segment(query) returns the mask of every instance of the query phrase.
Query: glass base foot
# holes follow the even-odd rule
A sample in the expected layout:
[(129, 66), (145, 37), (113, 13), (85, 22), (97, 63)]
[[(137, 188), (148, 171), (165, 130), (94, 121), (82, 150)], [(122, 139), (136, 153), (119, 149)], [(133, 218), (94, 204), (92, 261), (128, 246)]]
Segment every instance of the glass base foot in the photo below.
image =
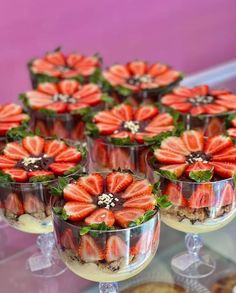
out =
[(172, 257), (171, 266), (175, 273), (181, 276), (188, 278), (192, 278), (196, 279), (206, 277), (212, 274), (214, 271), (216, 267), (216, 263), (214, 259), (212, 259), (210, 255), (200, 253), (200, 255), (198, 256), (184, 252), (177, 255), (173, 258)]
[(61, 260), (56, 250), (54, 250), (52, 254), (52, 258), (49, 258), (41, 253), (42, 252), (37, 252), (30, 257), (27, 261), (27, 268), (33, 275), (38, 277), (49, 278), (58, 276), (65, 272), (67, 268)]
[(114, 283), (99, 283), (99, 293), (119, 293), (119, 289), (118, 284), (113, 282)]

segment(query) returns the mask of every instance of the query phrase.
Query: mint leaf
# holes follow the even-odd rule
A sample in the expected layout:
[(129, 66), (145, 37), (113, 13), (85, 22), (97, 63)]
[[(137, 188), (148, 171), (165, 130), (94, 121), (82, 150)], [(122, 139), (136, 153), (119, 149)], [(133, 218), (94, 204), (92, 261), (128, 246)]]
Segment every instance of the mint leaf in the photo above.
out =
[(65, 210), (63, 209), (65, 208), (59, 207), (53, 207), (53, 211), (54, 211), (56, 215), (58, 215), (61, 220), (66, 220), (64, 221), (68, 220), (69, 216), (67, 215)]
[(177, 178), (177, 176), (173, 173), (168, 170), (159, 169), (158, 171), (155, 171), (164, 177), (171, 180), (176, 180)]
[(10, 182), (14, 182), (9, 174), (3, 173), (5, 172), (0, 171), (0, 185), (3, 187), (8, 185), (6, 184), (12, 183)]
[(97, 124), (95, 124), (91, 122), (87, 122), (86, 125), (86, 131), (89, 135), (93, 136), (97, 136), (99, 134), (99, 130), (96, 125)]
[(112, 97), (107, 94), (103, 94), (101, 97), (101, 100), (106, 103), (112, 105), (113, 105), (115, 101), (113, 97)]
[(40, 112), (46, 116), (51, 117), (55, 117), (56, 113), (54, 110), (48, 109), (40, 109), (39, 112)]
[(102, 72), (101, 68), (97, 68), (91, 76), (90, 76), (89, 80), (92, 84), (93, 83), (97, 84), (101, 82), (102, 76)]
[(213, 168), (209, 170), (206, 170), (192, 171), (189, 173), (189, 177), (193, 180), (199, 183), (204, 182), (208, 182), (212, 179), (213, 175)]
[(28, 108), (30, 105), (29, 104), (29, 100), (25, 94), (23, 93), (21, 94), (20, 94), (18, 99), (22, 102), (24, 106)]
[(88, 227), (83, 227), (80, 231), (80, 236), (82, 236), (90, 232), (91, 228), (92, 227), (86, 226)]
[(63, 194), (64, 188), (69, 184), (70, 180), (69, 178), (62, 177), (58, 177), (58, 182), (57, 186), (51, 186), (49, 190), (50, 194), (56, 196), (62, 196)]
[(113, 144), (116, 145), (128, 145), (132, 144), (131, 139), (130, 141), (130, 137), (121, 138), (115, 137), (111, 137), (107, 139)]
[[(114, 227), (110, 227), (105, 224), (105, 222), (101, 222), (103, 223), (95, 224), (91, 224), (82, 228), (80, 231), (80, 234), (81, 236), (86, 234), (90, 232), (91, 234), (91, 232), (95, 233), (97, 232), (93, 232), (93, 230), (100, 231), (105, 231), (114, 230)], [(95, 234), (94, 236), (96, 237)]]
[(29, 130), (29, 128), (28, 123), (24, 122), (21, 126), (14, 128), (10, 129), (7, 133), (6, 135), (7, 135), (8, 140), (13, 141), (17, 140), (21, 140), (23, 138), (27, 136), (34, 136), (33, 132)]
[(169, 198), (165, 195), (160, 196), (156, 197), (156, 206), (159, 208), (167, 208), (171, 206), (173, 204), (167, 199)]
[(81, 108), (73, 111), (72, 113), (75, 114), (80, 114), (78, 115), (82, 116), (82, 120), (85, 122), (90, 121), (92, 117), (93, 114), (91, 108), (89, 107), (83, 107), (85, 108)]
[(33, 183), (40, 182), (45, 182), (55, 179), (55, 176), (53, 175), (45, 175), (41, 176), (32, 176), (29, 180), (29, 182)]
[(130, 221), (128, 225), (128, 227), (134, 227), (142, 224), (146, 222), (152, 218), (156, 213), (158, 211), (154, 210), (151, 210), (147, 211), (140, 217), (134, 221)]
[(160, 191), (160, 181), (159, 181), (153, 184), (152, 194), (153, 193), (154, 194), (158, 194)]
[(115, 88), (117, 92), (123, 96), (130, 96), (132, 93), (133, 92), (129, 89), (121, 86), (119, 86)]
[(80, 164), (76, 165), (76, 166), (71, 168), (64, 173), (64, 175), (70, 175), (82, 170), (82, 168)]

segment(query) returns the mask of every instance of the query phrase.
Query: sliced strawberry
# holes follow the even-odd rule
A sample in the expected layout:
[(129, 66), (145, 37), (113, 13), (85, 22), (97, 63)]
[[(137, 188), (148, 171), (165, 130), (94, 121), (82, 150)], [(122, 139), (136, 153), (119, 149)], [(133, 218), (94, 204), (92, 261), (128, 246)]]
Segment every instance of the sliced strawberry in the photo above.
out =
[(168, 165), (160, 167), (159, 171), (165, 178), (165, 176), (168, 177), (170, 176), (170, 178), (173, 177), (179, 178), (184, 172), (186, 168), (187, 164), (175, 164), (171, 165)]
[(181, 186), (175, 183), (171, 182), (169, 183), (168, 183), (164, 190), (163, 194), (167, 196), (169, 201), (175, 206), (184, 206), (184, 207), (188, 206), (188, 203), (182, 192), (181, 187)]
[(5, 155), (0, 155), (0, 169), (8, 168), (12, 168), (16, 165), (16, 161), (8, 158), (9, 157), (3, 156)]
[(93, 212), (96, 208), (96, 205), (90, 203), (74, 202), (70, 201), (72, 202), (68, 202), (64, 205), (64, 209), (67, 215), (69, 220), (74, 221), (79, 221), (83, 219)]
[(83, 235), (81, 238), (80, 244), (79, 246), (78, 253), (81, 259), (85, 262), (95, 262), (103, 259), (104, 257), (103, 251), (92, 237), (88, 235)]
[(169, 69), (169, 70), (162, 74), (156, 77), (155, 80), (158, 84), (158, 85), (162, 87), (167, 86), (173, 83), (179, 79), (180, 77), (180, 73), (174, 70)]
[(207, 124), (206, 135), (207, 137), (211, 137), (219, 135), (224, 132), (224, 127), (221, 119), (216, 117), (212, 118), (211, 118), (208, 125)]
[(201, 85), (194, 87), (194, 89), (193, 89), (196, 95), (199, 96), (207, 96), (209, 91), (209, 86), (207, 85)]
[(73, 140), (82, 141), (80, 140), (85, 140), (85, 123), (82, 121), (78, 121), (74, 127), (71, 133), (71, 139)]
[(104, 222), (107, 226), (112, 227), (115, 221), (115, 218), (113, 212), (110, 210), (105, 208), (102, 208), (95, 210), (92, 214), (85, 218), (85, 223), (90, 225), (91, 224), (99, 224)]
[(59, 82), (58, 86), (61, 93), (65, 95), (71, 96), (78, 90), (79, 84), (77, 81), (73, 80), (61, 80), (63, 81)]
[(119, 139), (123, 140), (121, 139), (125, 139), (129, 138), (132, 142), (134, 138), (134, 136), (131, 132), (125, 131), (121, 131), (119, 132), (118, 132), (114, 134), (113, 133), (110, 137), (112, 138)]
[(13, 103), (9, 104), (7, 104), (2, 106), (0, 109), (0, 113), (1, 121), (4, 121), (5, 118), (14, 117), (12, 116), (20, 114), (22, 113), (22, 109), (21, 106)]
[(153, 126), (157, 127), (173, 125), (174, 121), (172, 116), (168, 113), (161, 113), (157, 115), (151, 120), (151, 122), (147, 125), (151, 127), (155, 127)]
[(64, 189), (64, 199), (68, 201), (75, 201), (87, 203), (91, 203), (93, 202), (92, 198), (88, 192), (81, 186), (79, 186), (75, 184), (68, 184)]
[(128, 78), (130, 77), (130, 73), (129, 72), (125, 66), (120, 64), (114, 64), (116, 65), (112, 65), (109, 69), (110, 72), (114, 75), (118, 77), (124, 78)]
[(236, 165), (235, 163), (221, 162), (210, 162), (210, 165), (214, 167), (214, 172), (218, 175), (223, 178), (228, 178), (233, 177), (236, 171)]
[[(226, 102), (224, 101), (216, 101), (217, 104), (208, 104), (204, 106), (205, 110), (206, 113), (209, 114), (215, 114), (222, 113), (227, 111)], [(221, 103), (222, 103), (222, 105), (218, 105)]]
[(217, 207), (223, 207), (229, 205), (231, 205), (235, 200), (235, 192), (231, 184), (230, 183), (226, 183), (223, 188), (220, 195), (219, 201), (217, 205), (219, 206)]
[(98, 129), (100, 134), (104, 135), (108, 135), (113, 133), (120, 128), (116, 125), (111, 124), (97, 123), (96, 125)]
[(34, 125), (34, 131), (38, 130), (41, 136), (46, 137), (50, 136), (49, 135), (49, 130), (46, 125), (46, 123), (45, 123), (41, 120), (36, 120), (35, 124)]
[(155, 203), (154, 197), (151, 195), (144, 195), (140, 196), (131, 198), (124, 202), (123, 207), (130, 208), (134, 208), (143, 209), (146, 211), (154, 209)]
[(227, 129), (228, 136), (229, 135), (234, 138), (236, 138), (236, 128), (231, 128)]
[(9, 193), (7, 197), (4, 202), (5, 208), (8, 211), (14, 214), (15, 215), (19, 216), (23, 214), (24, 214), (24, 209), (23, 205), (21, 201), (16, 193)]
[(129, 71), (131, 71), (133, 75), (139, 75), (137, 76), (143, 75), (147, 72), (147, 68), (148, 68), (146, 63), (142, 61), (135, 61), (128, 63), (127, 67)]
[(206, 113), (206, 106), (204, 105), (200, 105), (202, 106), (195, 106), (191, 108), (190, 112), (192, 116), (196, 116)]
[(76, 147), (69, 147), (59, 153), (55, 158), (55, 161), (58, 162), (79, 162), (81, 158), (81, 152), (76, 149)]
[(212, 161), (216, 161), (229, 162), (236, 162), (236, 147), (234, 146), (230, 147), (229, 148), (223, 149), (219, 152), (217, 152), (217, 154), (212, 156)]
[(129, 152), (128, 151), (128, 150), (121, 147), (114, 147), (108, 154), (109, 159), (108, 161), (110, 169), (119, 169), (117, 168), (125, 169), (134, 170), (134, 162), (133, 162)]
[(220, 89), (218, 90), (210, 90), (210, 95), (215, 96), (223, 95), (227, 95), (230, 94), (230, 91), (225, 89)]
[(62, 139), (67, 139), (70, 135), (66, 128), (66, 121), (56, 120), (55, 119), (53, 126), (49, 131), (50, 136), (56, 136)]
[(94, 121), (97, 123), (106, 124), (116, 125), (120, 125), (121, 124), (123, 120), (121, 118), (117, 118), (111, 111), (100, 111), (102, 112), (98, 112), (94, 117)]
[(156, 135), (157, 135), (164, 132), (172, 131), (174, 128), (174, 126), (173, 125), (167, 126), (163, 126), (159, 127), (147, 125), (144, 130), (155, 134)]
[(191, 152), (196, 152), (201, 151), (203, 150), (204, 140), (203, 133), (199, 131), (191, 130), (186, 130), (188, 131), (184, 131), (181, 137), (188, 150)]
[(233, 146), (233, 142), (232, 142), (231, 138), (223, 135), (219, 135), (214, 137), (208, 138), (205, 144), (204, 151), (206, 154), (210, 154), (213, 155), (226, 148)]
[(145, 139), (153, 137), (157, 136), (156, 135), (156, 133), (143, 132), (139, 132), (135, 134), (135, 139), (139, 144), (140, 142), (140, 144), (145, 142)]
[(26, 193), (24, 197), (24, 208), (25, 212), (30, 214), (35, 213), (43, 212), (45, 211), (45, 207), (43, 202), (37, 196), (30, 193)]
[(45, 57), (46, 60), (50, 63), (57, 66), (64, 66), (65, 64), (65, 58), (63, 54), (59, 51), (52, 51), (54, 52), (47, 53)]
[(105, 256), (106, 261), (109, 262), (115, 261), (118, 260), (126, 255), (127, 255), (127, 246), (125, 242), (118, 236), (114, 235), (109, 237), (106, 243)]
[(179, 103), (176, 102), (176, 103), (171, 104), (171, 108), (175, 109), (177, 111), (181, 111), (179, 112), (185, 113), (189, 112), (190, 108), (191, 110), (192, 104), (187, 102)]
[(62, 102), (55, 102), (53, 103), (52, 103), (48, 105), (47, 104), (44, 108), (48, 110), (51, 110), (57, 113), (65, 113), (67, 110), (67, 104), (66, 104)]
[(48, 82), (43, 82), (38, 85), (37, 90), (46, 94), (54, 96), (52, 95), (54, 95), (58, 93), (58, 89), (56, 84)]
[(152, 244), (152, 241), (153, 237), (151, 231), (145, 231), (141, 236), (135, 245), (135, 247), (131, 250), (136, 254), (134, 255), (141, 254), (145, 254), (149, 252), (151, 248)]
[(133, 120), (133, 110), (132, 106), (126, 104), (122, 104), (113, 108), (112, 111), (111, 111), (114, 116), (123, 121), (129, 121)]
[(123, 208), (122, 210), (116, 211), (114, 213), (116, 223), (120, 226), (124, 228), (127, 228), (130, 222), (133, 221), (134, 221), (141, 217), (145, 212), (145, 210), (144, 209), (130, 208)]
[(144, 121), (152, 118), (158, 114), (159, 112), (158, 108), (152, 105), (150, 105), (146, 104), (148, 105), (143, 105), (139, 107), (135, 113), (134, 118), (134, 120), (140, 121)]
[(235, 118), (231, 120), (232, 125), (235, 127), (236, 127), (236, 118)]
[(114, 172), (109, 173), (106, 178), (107, 190), (112, 193), (117, 193), (123, 191), (131, 184), (133, 180), (133, 176), (129, 173), (125, 173), (119, 172), (114, 171)]
[(178, 87), (174, 89), (173, 92), (178, 95), (186, 97), (194, 97), (196, 94), (194, 90), (195, 89), (183, 87)]
[(19, 182), (26, 182), (28, 178), (27, 172), (25, 170), (18, 168), (13, 168), (9, 169), (3, 169), (2, 171), (7, 174), (10, 175), (13, 180)]
[(19, 123), (25, 120), (28, 120), (29, 118), (30, 117), (26, 114), (20, 114), (4, 117), (1, 116), (1, 112), (0, 115), (0, 122), (11, 123), (17, 123), (17, 122)]
[(74, 163), (68, 162), (70, 163), (59, 162), (61, 163), (54, 163), (50, 164), (49, 168), (55, 173), (53, 174), (60, 175), (65, 175), (65, 172), (72, 168), (76, 166), (76, 164)]
[(92, 152), (92, 156), (91, 154), (92, 160), (96, 161), (99, 165), (99, 166), (103, 167), (107, 167), (108, 165), (109, 160), (107, 147), (104, 143), (102, 139), (95, 139), (94, 142)]
[(191, 171), (192, 172), (196, 172), (203, 171), (201, 172), (212, 170), (213, 173), (212, 166), (207, 163), (200, 162), (196, 162), (194, 163), (190, 165), (185, 169), (185, 173), (186, 173), (188, 177)]
[(138, 180), (131, 183), (126, 189), (122, 195), (122, 198), (127, 199), (133, 197), (141, 196), (146, 195), (151, 195), (153, 187), (152, 186), (147, 179), (142, 179), (144, 180)]
[(17, 122), (11, 122), (7, 123), (3, 122), (5, 123), (0, 122), (0, 136), (5, 136), (8, 131), (13, 128), (15, 128), (19, 126), (19, 123)]
[(161, 99), (161, 103), (164, 105), (168, 106), (172, 106), (172, 104), (181, 103), (181, 104), (187, 101), (187, 97), (174, 94), (168, 94), (164, 96)]
[(3, 151), (6, 156), (11, 159), (16, 160), (20, 160), (24, 158), (29, 156), (29, 153), (18, 143), (16, 142), (12, 142), (7, 144)]
[(75, 238), (74, 238), (72, 230), (69, 228), (68, 228), (64, 230), (61, 236), (60, 241), (61, 246), (67, 249), (71, 249), (73, 252), (77, 254), (78, 248), (77, 244), (76, 243)]
[[(224, 111), (230, 110), (235, 110), (236, 108), (236, 96), (234, 95), (227, 95), (226, 98), (222, 99), (222, 95), (220, 99), (216, 100), (216, 102), (214, 103), (218, 104), (213, 106), (215, 106), (214, 111), (219, 113), (223, 112), (223, 108), (224, 109), (225, 109)], [(212, 114), (214, 114), (213, 112)]]
[(167, 164), (172, 164), (185, 163), (186, 159), (184, 155), (175, 153), (173, 151), (160, 149), (158, 149), (158, 148), (154, 150), (154, 155), (159, 162)]
[(84, 103), (83, 103), (79, 101), (79, 102), (72, 104), (68, 104), (67, 107), (69, 112), (75, 112), (75, 113), (79, 111), (77, 110), (88, 108), (89, 106), (88, 104)]
[(38, 156), (42, 153), (44, 146), (44, 139), (42, 137), (36, 136), (28, 136), (24, 138), (23, 137), (22, 144), (23, 146), (31, 155)]
[(90, 106), (95, 106), (102, 102), (101, 96), (102, 98), (102, 93), (100, 92), (96, 92), (87, 96), (81, 96), (81, 102), (85, 103)]
[(26, 97), (28, 98), (28, 102), (30, 107), (35, 110), (41, 109), (48, 105), (52, 103), (52, 97), (49, 95), (39, 92), (35, 90), (33, 90), (25, 93)]
[(58, 140), (47, 140), (49, 141), (45, 141), (44, 150), (45, 154), (46, 154), (51, 157), (55, 157), (56, 156), (67, 148), (65, 142)]
[(160, 75), (167, 71), (168, 69), (167, 65), (156, 63), (154, 64), (153, 64), (149, 67), (148, 72), (148, 74), (152, 75), (150, 76), (155, 76)]
[(88, 192), (93, 196), (101, 194), (103, 191), (103, 187), (104, 179), (102, 175), (98, 173), (92, 173), (87, 176), (80, 177), (77, 184), (79, 185), (77, 186), (81, 186)]
[(191, 196), (189, 200), (189, 206), (190, 208), (199, 209), (197, 208), (211, 207), (215, 205), (216, 201), (216, 200), (212, 184), (199, 184), (201, 185), (197, 185), (195, 190)]
[(53, 176), (54, 174), (53, 172), (45, 170), (36, 170), (34, 171), (28, 172), (28, 176), (29, 178), (36, 177), (45, 177), (46, 180), (47, 176), (49, 178)]
[(191, 154), (190, 153), (185, 144), (181, 138), (176, 136), (171, 136), (169, 137), (168, 137), (161, 142), (161, 149), (168, 150), (173, 152), (177, 154), (187, 155)]

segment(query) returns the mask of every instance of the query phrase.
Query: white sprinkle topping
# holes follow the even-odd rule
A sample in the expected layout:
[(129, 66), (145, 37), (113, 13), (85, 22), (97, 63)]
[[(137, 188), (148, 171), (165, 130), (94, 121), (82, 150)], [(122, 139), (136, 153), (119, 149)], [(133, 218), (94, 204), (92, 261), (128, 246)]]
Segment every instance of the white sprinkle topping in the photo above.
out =
[(28, 165), (36, 163), (36, 162), (41, 160), (42, 158), (41, 157), (37, 158), (27, 157), (23, 159), (22, 163), (26, 166), (28, 166)]
[(130, 130), (132, 134), (134, 134), (138, 132), (140, 127), (139, 124), (139, 122), (135, 121), (126, 121), (124, 124), (124, 128), (127, 129), (129, 129)]
[(55, 94), (52, 98), (54, 102), (59, 102), (57, 101), (67, 103), (72, 103), (72, 104), (76, 103), (76, 99), (71, 97), (67, 95), (59, 94)]
[(110, 209), (110, 207), (115, 207), (115, 202), (113, 201), (119, 201), (119, 199), (114, 197), (113, 194), (109, 193), (103, 193), (102, 195), (98, 196), (98, 203), (96, 203), (100, 206), (104, 204), (106, 209)]

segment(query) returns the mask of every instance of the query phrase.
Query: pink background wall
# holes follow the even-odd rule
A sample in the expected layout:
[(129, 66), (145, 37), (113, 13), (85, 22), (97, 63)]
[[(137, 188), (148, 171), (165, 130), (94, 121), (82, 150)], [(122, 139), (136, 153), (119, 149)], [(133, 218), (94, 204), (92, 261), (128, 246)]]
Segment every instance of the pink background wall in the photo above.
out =
[(236, 53), (236, 27), (235, 22), (236, 0), (230, 0), (114, 0), (43, 0), (39, 1), (33, 0), (18, 0), (12, 1), (0, 0), (0, 98), (1, 102), (13, 101), (17, 97), (18, 93), (27, 90), (30, 86), (26, 66), (27, 61), (35, 56), (40, 56), (46, 51), (62, 45), (67, 52), (76, 49), (83, 53), (91, 54), (99, 51), (103, 56), (106, 65), (115, 62), (124, 62), (130, 59), (141, 58), (151, 61), (159, 60), (170, 64), (188, 73), (200, 70), (213, 65), (235, 58)]

